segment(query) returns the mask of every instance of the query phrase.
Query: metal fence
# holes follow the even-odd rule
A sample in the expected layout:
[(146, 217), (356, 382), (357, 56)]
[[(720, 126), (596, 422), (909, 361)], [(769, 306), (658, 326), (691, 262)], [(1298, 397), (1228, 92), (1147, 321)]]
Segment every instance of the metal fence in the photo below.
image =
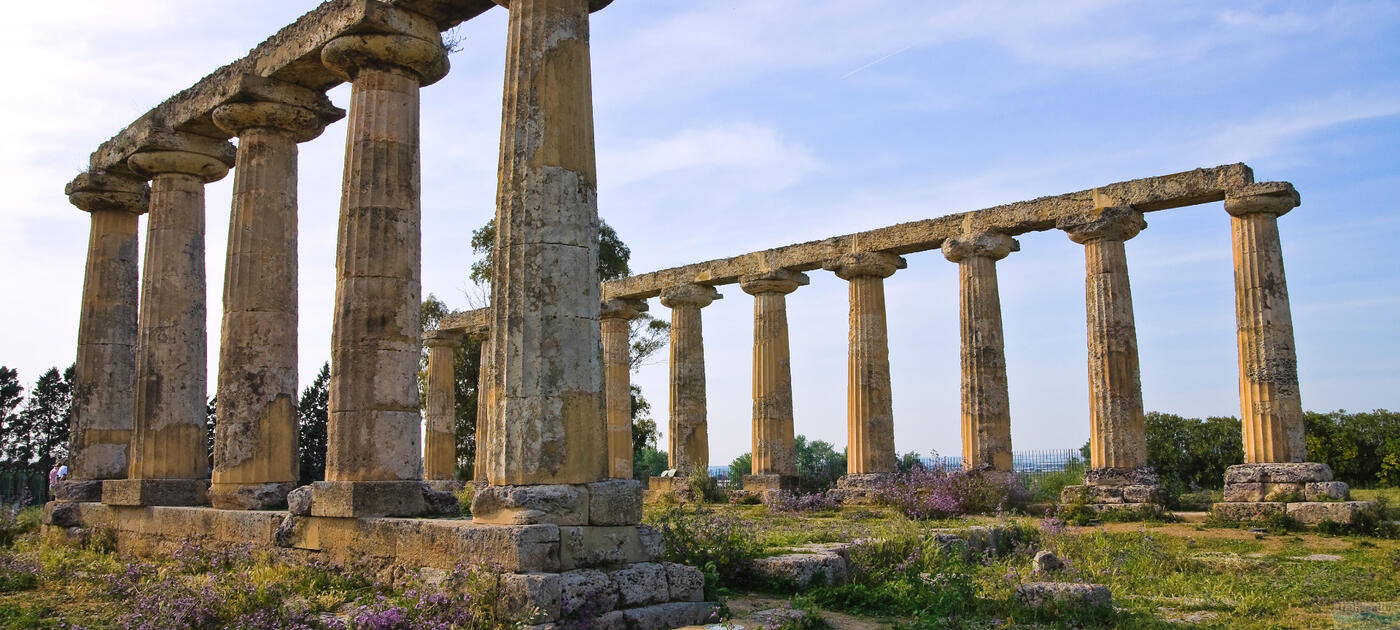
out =
[(48, 499), (48, 480), (46, 472), (25, 468), (8, 467), (0, 469), (0, 503), (8, 503), (23, 502), (27, 504), (41, 504)]
[[(1038, 480), (1049, 475), (1067, 472), (1082, 472), (1088, 465), (1082, 458), (1079, 449), (1070, 448), (1066, 449), (1048, 449), (1013, 451), (1013, 468), (1023, 481)], [(946, 469), (954, 469), (962, 466), (962, 456), (941, 456), (936, 458), (920, 458), (923, 465), (931, 467), (941, 465)]]

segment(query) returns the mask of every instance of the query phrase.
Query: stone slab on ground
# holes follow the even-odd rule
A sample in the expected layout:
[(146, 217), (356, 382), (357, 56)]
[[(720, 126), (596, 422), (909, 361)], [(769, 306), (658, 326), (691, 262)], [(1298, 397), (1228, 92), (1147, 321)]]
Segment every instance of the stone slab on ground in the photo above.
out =
[(1041, 608), (1053, 606), (1092, 607), (1110, 607), (1112, 603), (1111, 594), (1105, 585), (1056, 582), (1031, 582), (1018, 585), (1015, 591), (1015, 599), (1030, 608)]
[(845, 583), (849, 576), (848, 545), (840, 543), (812, 545), (795, 548), (793, 553), (754, 559), (749, 568), (758, 578), (781, 584), (788, 584), (801, 588), (820, 584), (837, 585)]

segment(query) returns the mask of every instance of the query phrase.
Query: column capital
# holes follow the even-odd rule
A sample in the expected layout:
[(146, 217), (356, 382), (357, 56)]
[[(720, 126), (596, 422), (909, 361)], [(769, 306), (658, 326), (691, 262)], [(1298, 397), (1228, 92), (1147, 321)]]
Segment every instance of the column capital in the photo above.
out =
[(741, 276), (739, 282), (741, 289), (752, 296), (767, 293), (776, 293), (785, 295), (793, 292), (800, 286), (807, 286), (810, 282), (809, 277), (804, 273), (783, 269), (779, 269), (755, 274)]
[(1225, 209), (1231, 216), (1243, 216), (1251, 214), (1270, 214), (1274, 216), (1281, 216), (1300, 204), (1300, 195), (1290, 182), (1262, 182), (1248, 185), (1238, 190), (1227, 193), (1225, 200)]
[(1142, 213), (1128, 206), (1114, 206), (1096, 209), (1086, 213), (1063, 217), (1057, 221), (1056, 227), (1065, 231), (1071, 240), (1079, 244), (1084, 244), (1098, 240), (1108, 240), (1125, 241), (1131, 239), (1148, 226)]
[[(595, 12), (608, 6), (614, 0), (589, 0), (588, 2), (589, 12)], [(496, 4), (509, 10), (511, 4), (511, 0), (493, 0)]]
[(660, 303), (668, 308), (689, 307), (703, 308), (709, 305), (714, 301), (723, 297), (714, 287), (693, 283), (674, 286), (662, 290), (660, 294)]
[(903, 269), (907, 267), (907, 261), (900, 256), (886, 252), (854, 252), (823, 262), (823, 269), (834, 272), (837, 276), (845, 280), (850, 280), (857, 277), (867, 277), (872, 276), (882, 278), (890, 277), (897, 269)]
[(600, 319), (622, 319), (629, 320), (648, 310), (648, 305), (645, 299), (616, 298), (602, 301), (600, 308)]
[(149, 208), (149, 185), (143, 180), (95, 170), (81, 173), (65, 186), (65, 193), (73, 205), (86, 212), (109, 211), (123, 211), (138, 215), (146, 213)]
[(422, 340), (425, 347), (438, 347), (445, 346), (456, 347), (460, 345), (464, 335), (460, 332), (456, 331), (438, 330), (429, 330), (422, 333)]
[(198, 178), (207, 184), (223, 178), (230, 168), (215, 157), (198, 153), (179, 151), (152, 151), (133, 154), (128, 159), (128, 165), (135, 173), (152, 178), (164, 174), (187, 174)]
[(965, 234), (947, 239), (942, 246), (942, 251), (946, 259), (956, 263), (972, 257), (983, 257), (995, 260), (1001, 260), (1008, 256), (1011, 252), (1020, 250), (1019, 242), (1014, 238), (997, 232), (986, 231)]
[(434, 42), (403, 34), (359, 34), (342, 36), (328, 42), (322, 49), (321, 58), (326, 67), (335, 74), (348, 81), (352, 81), (363, 68), (394, 68), (406, 70), (415, 74), (423, 86), (433, 84), (448, 74), (449, 64), (445, 47), (440, 40)]
[(249, 130), (256, 128), (268, 128), (286, 132), (298, 143), (309, 141), (319, 136), (327, 125), (344, 116), (343, 110), (339, 110), (339, 115), (330, 118), (309, 109), (285, 103), (265, 101), (227, 103), (218, 107), (212, 113), (213, 122), (221, 129), (235, 136), (241, 136)]

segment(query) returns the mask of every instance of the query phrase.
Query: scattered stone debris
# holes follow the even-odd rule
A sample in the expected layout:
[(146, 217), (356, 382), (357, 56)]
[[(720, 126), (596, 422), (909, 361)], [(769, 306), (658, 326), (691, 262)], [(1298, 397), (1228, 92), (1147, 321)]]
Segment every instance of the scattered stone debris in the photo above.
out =
[(1031, 608), (1041, 608), (1053, 606), (1100, 607), (1108, 607), (1112, 605), (1111, 594), (1105, 585), (1057, 582), (1031, 582), (1017, 586), (1015, 593), (1016, 600)]
[(1059, 571), (1064, 568), (1064, 563), (1053, 553), (1047, 550), (1041, 550), (1034, 555), (1032, 573), (1047, 573)]

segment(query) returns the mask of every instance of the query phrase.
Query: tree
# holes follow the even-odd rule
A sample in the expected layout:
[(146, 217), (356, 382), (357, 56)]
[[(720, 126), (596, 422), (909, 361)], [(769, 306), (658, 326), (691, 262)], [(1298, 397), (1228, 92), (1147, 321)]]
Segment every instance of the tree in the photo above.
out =
[(0, 366), (0, 461), (18, 465), (27, 464), (28, 459), (20, 460), (16, 449), (23, 448), (24, 437), (28, 435), (28, 429), (24, 424), (23, 415), (14, 411), (23, 400), (23, 387), (19, 382), (17, 370)]
[[(628, 264), (631, 249), (622, 242), (613, 228), (600, 219), (599, 232), (599, 251), (598, 270), (601, 281), (625, 277), (631, 273)], [(492, 279), (493, 269), (493, 254), (496, 235), (496, 223), (494, 217), (487, 224), (473, 232), (470, 243), (474, 251), (483, 257), (472, 264), (470, 269), (469, 278), (478, 285), (489, 285)]]
[(744, 476), (751, 474), (752, 468), (752, 454), (747, 452), (733, 459), (729, 467), (728, 479), (731, 486), (737, 486), (741, 484)]
[(809, 442), (805, 435), (796, 435), (794, 445), (799, 483), (799, 488), (809, 492), (826, 490), (847, 470), (847, 456), (843, 453), (837, 453), (832, 444), (820, 440)]
[(212, 463), (216, 437), (217, 409), (217, 395), (210, 397), (206, 405), (206, 440), (208, 457)]
[(298, 434), (300, 451), (299, 462), (299, 480), (302, 485), (324, 480), (327, 451), (328, 403), (329, 395), (329, 363), (325, 362), (311, 385), (305, 388), (298, 403)]
[(69, 440), (72, 397), (72, 381), (74, 368), (70, 366), (61, 375), (57, 368), (51, 368), (38, 379), (27, 400), (21, 414), (28, 429), (27, 443), (28, 459), (38, 470), (49, 470), (55, 463), (66, 459)]
[(1240, 421), (1232, 417), (1212, 417), (1202, 420), (1158, 412), (1147, 412), (1145, 416), (1146, 441), (1148, 462), (1158, 474), (1160, 483), (1174, 494), (1193, 488), (1216, 488), (1223, 484), (1225, 467), (1243, 462), (1242, 431)]

